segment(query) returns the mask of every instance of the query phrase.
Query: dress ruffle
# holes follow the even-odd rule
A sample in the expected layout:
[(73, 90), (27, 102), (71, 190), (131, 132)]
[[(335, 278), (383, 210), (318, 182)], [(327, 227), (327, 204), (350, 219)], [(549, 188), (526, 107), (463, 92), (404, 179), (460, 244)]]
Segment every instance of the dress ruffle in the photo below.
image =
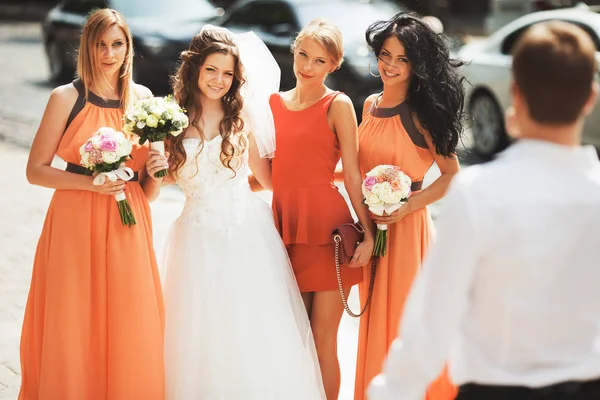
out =
[(296, 188), (277, 192), (272, 201), (275, 223), (282, 237), (285, 245), (296, 244), (314, 245), (319, 246), (333, 243), (332, 232), (335, 228), (344, 223), (354, 222), (348, 208), (346, 202), (335, 186), (325, 185), (317, 187), (313, 186)]

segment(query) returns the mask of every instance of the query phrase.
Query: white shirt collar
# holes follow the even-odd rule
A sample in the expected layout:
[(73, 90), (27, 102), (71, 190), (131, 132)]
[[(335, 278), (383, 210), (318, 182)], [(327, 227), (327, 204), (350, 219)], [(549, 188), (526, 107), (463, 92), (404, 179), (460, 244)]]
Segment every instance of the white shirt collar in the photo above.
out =
[(524, 157), (534, 157), (541, 160), (551, 161), (563, 164), (565, 163), (577, 168), (586, 169), (592, 168), (600, 166), (600, 162), (595, 148), (591, 145), (579, 146), (572, 146), (562, 145), (543, 140), (529, 139), (520, 139), (499, 155), (499, 158), (510, 159), (520, 159)]

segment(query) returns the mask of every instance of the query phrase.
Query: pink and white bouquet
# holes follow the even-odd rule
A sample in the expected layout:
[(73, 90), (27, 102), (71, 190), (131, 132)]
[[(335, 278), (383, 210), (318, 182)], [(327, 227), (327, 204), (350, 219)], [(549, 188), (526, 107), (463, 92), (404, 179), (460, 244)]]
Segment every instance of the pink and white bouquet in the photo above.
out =
[[(399, 167), (390, 165), (379, 165), (368, 172), (362, 186), (362, 191), (365, 198), (364, 202), (373, 214), (381, 216), (385, 213), (390, 214), (397, 210), (407, 201), (411, 194), (411, 180)], [(373, 255), (378, 256), (385, 256), (387, 247), (387, 225), (383, 224), (377, 224), (377, 230)]]
[[(112, 182), (120, 179), (127, 181), (133, 178), (134, 174), (131, 168), (125, 166), (124, 162), (130, 158), (132, 150), (132, 143), (122, 132), (118, 132), (111, 128), (107, 127), (102, 127), (96, 132), (80, 147), (81, 165), (88, 170), (94, 175), (93, 185), (103, 185), (107, 179)], [(114, 196), (118, 205), (119, 212), (123, 225), (131, 226), (136, 224), (132, 211), (124, 193), (122, 192)]]
[[(123, 131), (127, 133), (135, 134), (140, 137), (139, 143), (143, 145), (146, 141), (150, 141), (150, 146), (153, 150), (157, 150), (164, 156), (164, 139), (170, 134), (175, 137), (182, 133), (185, 128), (188, 127), (189, 121), (184, 109), (180, 107), (171, 95), (164, 97), (154, 97), (138, 101), (132, 109), (124, 115), (124, 122)], [(156, 178), (167, 176), (167, 169), (155, 173)]]

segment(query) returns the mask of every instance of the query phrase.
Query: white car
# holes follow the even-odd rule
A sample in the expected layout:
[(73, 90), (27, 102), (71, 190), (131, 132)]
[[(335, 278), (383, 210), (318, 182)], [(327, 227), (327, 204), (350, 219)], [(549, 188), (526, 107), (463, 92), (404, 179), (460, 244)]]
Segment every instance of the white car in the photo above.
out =
[[(509, 142), (504, 125), (504, 112), (511, 104), (510, 86), (512, 77), (511, 72), (512, 58), (510, 54), (516, 41), (527, 27), (539, 22), (550, 20), (560, 20), (574, 23), (581, 27), (591, 35), (597, 49), (596, 58), (600, 59), (600, 15), (587, 9), (571, 8), (539, 12), (526, 15), (513, 21), (485, 39), (465, 45), (457, 53), (458, 58), (467, 63), (462, 69), (469, 82), (466, 88), (466, 108), (473, 119), (472, 131), (475, 151), (480, 155), (489, 156), (504, 148)], [(600, 101), (585, 123), (583, 142), (600, 148)]]

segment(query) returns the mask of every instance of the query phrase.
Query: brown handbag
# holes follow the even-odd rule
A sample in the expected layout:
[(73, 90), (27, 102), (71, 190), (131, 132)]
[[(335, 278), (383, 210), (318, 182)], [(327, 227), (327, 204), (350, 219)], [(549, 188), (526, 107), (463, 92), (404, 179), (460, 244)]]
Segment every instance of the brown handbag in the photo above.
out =
[(376, 261), (372, 258), (371, 265), (371, 269), (369, 289), (367, 299), (364, 307), (359, 314), (354, 313), (350, 308), (347, 301), (347, 297), (344, 290), (341, 275), (340, 265), (349, 263), (352, 259), (355, 250), (359, 243), (363, 241), (365, 231), (360, 223), (346, 223), (336, 228), (332, 233), (335, 246), (335, 262), (338, 287), (345, 310), (352, 317), (357, 318), (364, 314), (371, 301), (374, 286), (376, 270)]

